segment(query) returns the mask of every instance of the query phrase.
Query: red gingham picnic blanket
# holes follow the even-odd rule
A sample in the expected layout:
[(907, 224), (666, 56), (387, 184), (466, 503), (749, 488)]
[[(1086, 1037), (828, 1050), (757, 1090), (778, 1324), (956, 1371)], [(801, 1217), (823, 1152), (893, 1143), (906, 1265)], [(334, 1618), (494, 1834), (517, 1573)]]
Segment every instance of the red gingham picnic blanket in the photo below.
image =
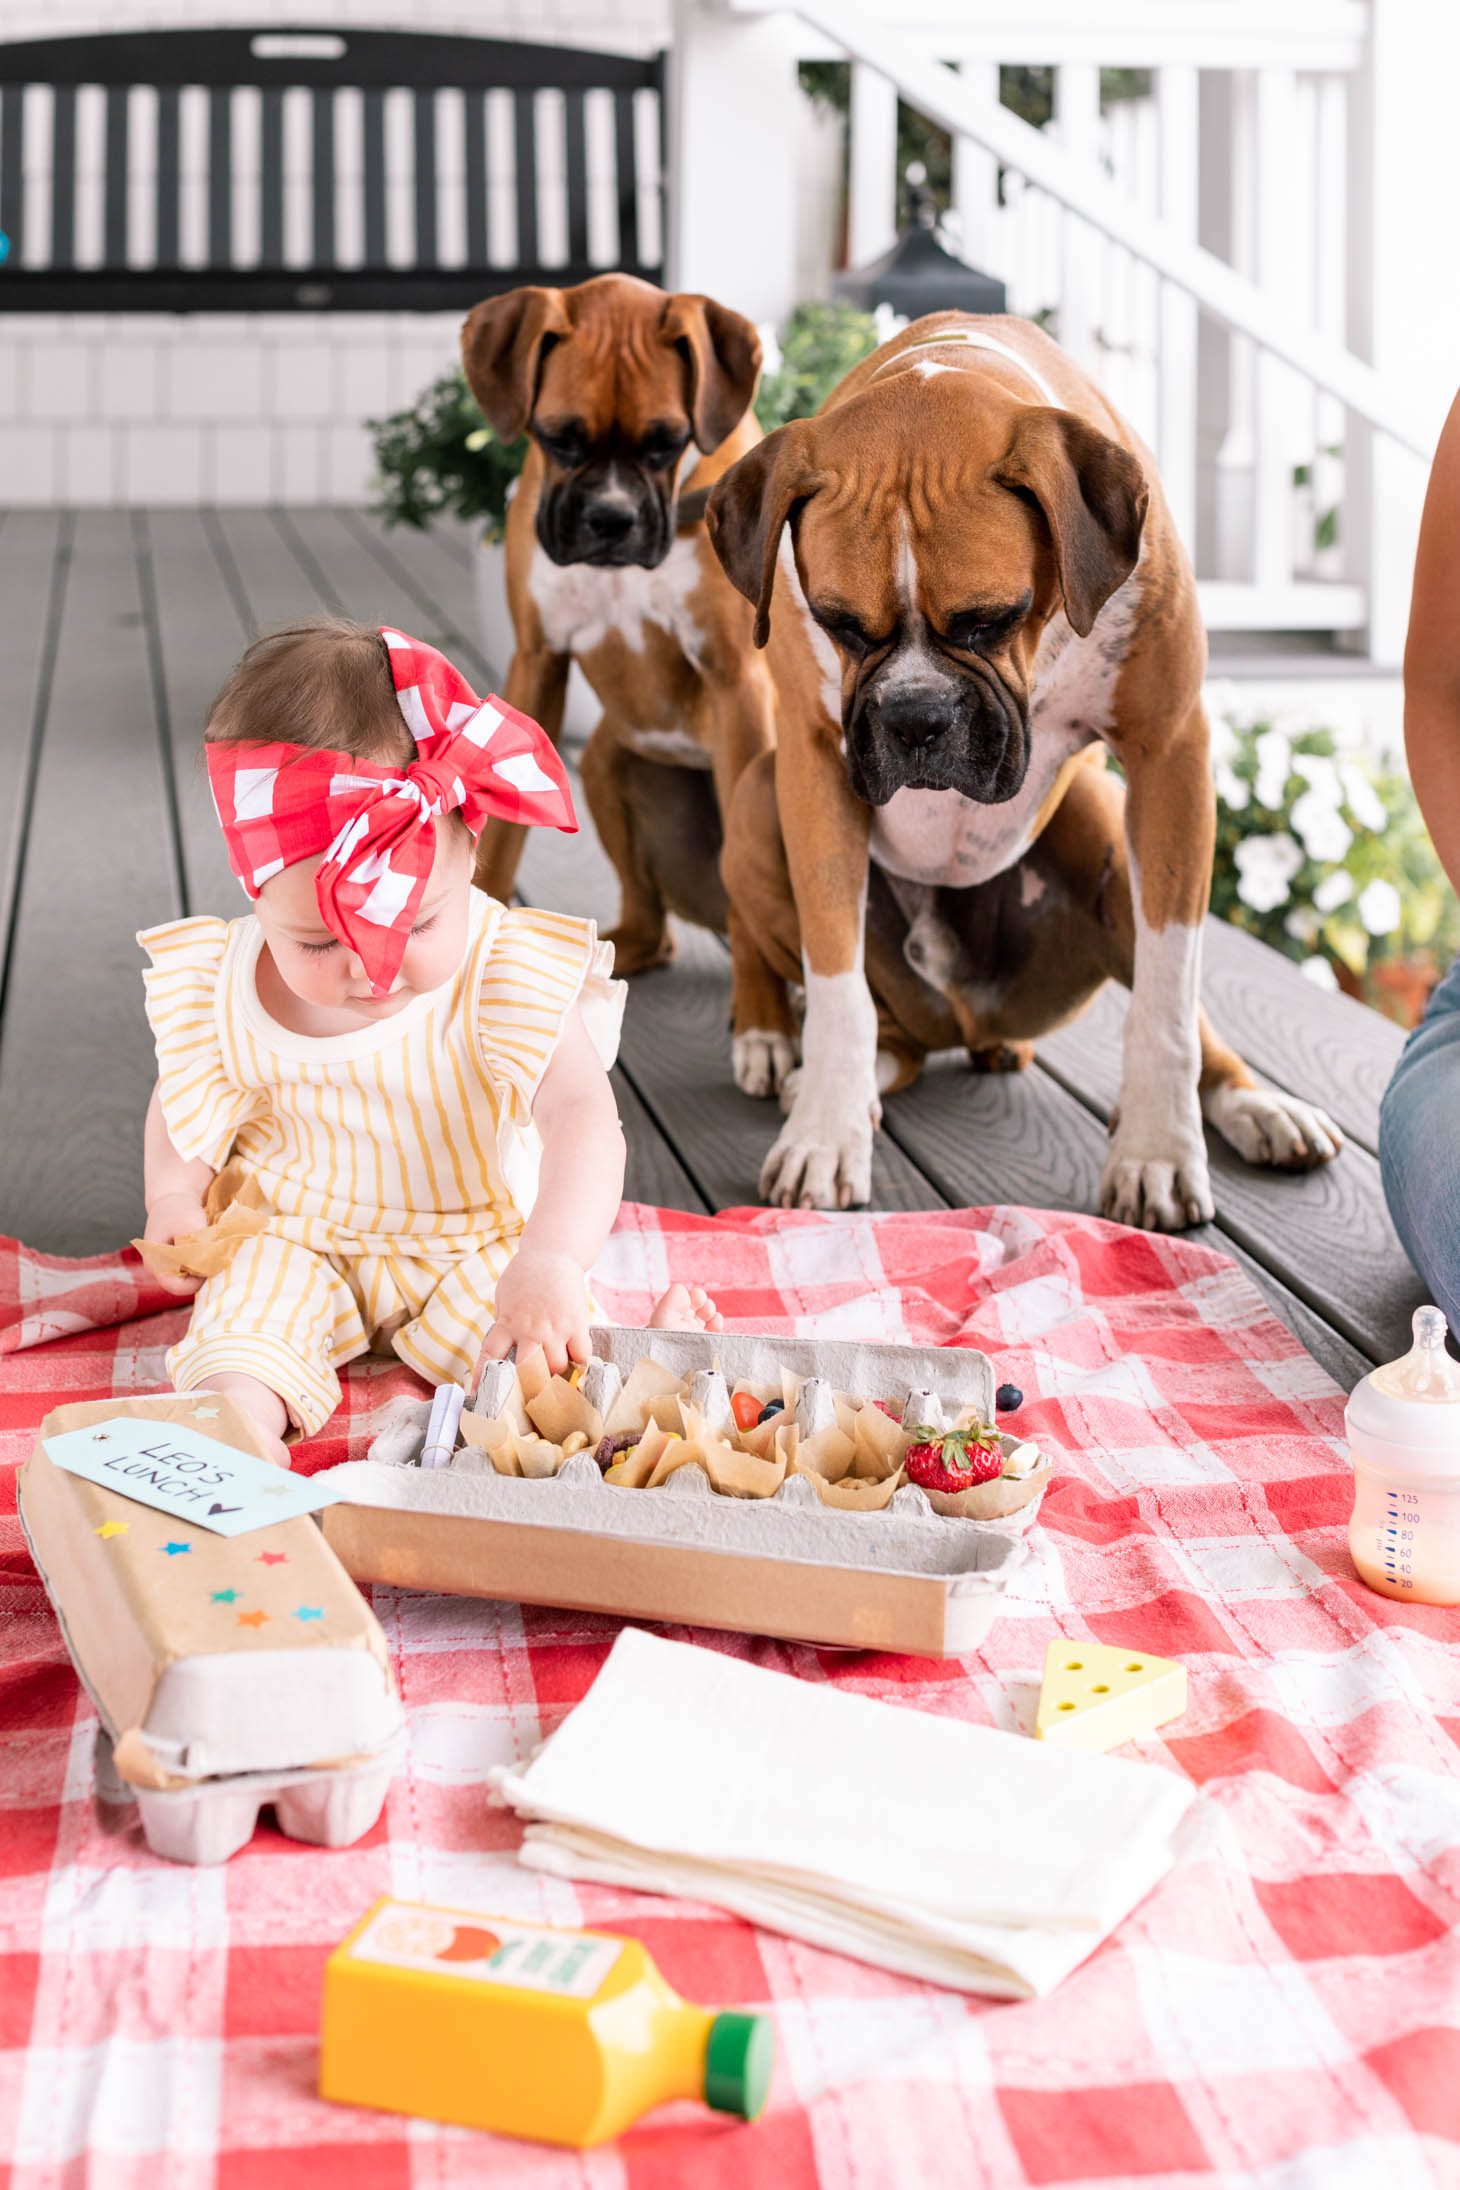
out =
[[(1011, 1209), (842, 1217), (738, 1211), (714, 1219), (628, 1206), (599, 1269), (606, 1308), (631, 1323), (673, 1277), (707, 1283), (737, 1326), (979, 1344), (1028, 1395), (1019, 1423), (1058, 1459), (1032, 1552), (978, 1656), (950, 1664), (689, 1634), (704, 1645), (925, 1710), (1027, 1728), (1047, 1640), (1085, 1635), (1181, 1658), (1189, 1668), (1190, 1709), (1143, 1752), (1201, 1786), (1183, 1856), (1163, 1884), (1050, 1999), (1021, 2005), (971, 1999), (885, 1974), (695, 1905), (557, 1881), (515, 1865), (516, 1821), (482, 1800), (482, 1772), (549, 1732), (587, 1689), (616, 1632), (607, 1619), (377, 1589), (410, 1723), (410, 1757), (376, 1830), (338, 1853), (288, 1843), (268, 1826), (225, 1868), (184, 1869), (151, 1858), (129, 1816), (91, 1800), (91, 1722), (10, 1512), (0, 1556), (0, 2174), (14, 2190), (313, 2190), (498, 2185), (527, 2190), (878, 2190), (1235, 2183), (1261, 2190), (1412, 2190), (1460, 2184), (1460, 1660), (1456, 1614), (1381, 1600), (1353, 1577), (1343, 1534), (1350, 1498), (1339, 1393), (1223, 1257), (1086, 1218)], [(653, 2117), (616, 2146), (585, 2157), (323, 2104), (313, 2091), (321, 1964), (359, 1913), (381, 1892), (636, 1933), (682, 1993), (709, 2005), (769, 2007), (778, 2025), (779, 2060), (767, 2115), (748, 2127), (685, 2105)], [(0, 1439), (17, 1464), (55, 1403), (153, 1389), (182, 1319), (129, 1257), (68, 1264), (0, 1244)], [(297, 1457), (303, 1468), (361, 1455), (379, 1405), (412, 1380), (373, 1361), (348, 1373), (342, 1414)]]

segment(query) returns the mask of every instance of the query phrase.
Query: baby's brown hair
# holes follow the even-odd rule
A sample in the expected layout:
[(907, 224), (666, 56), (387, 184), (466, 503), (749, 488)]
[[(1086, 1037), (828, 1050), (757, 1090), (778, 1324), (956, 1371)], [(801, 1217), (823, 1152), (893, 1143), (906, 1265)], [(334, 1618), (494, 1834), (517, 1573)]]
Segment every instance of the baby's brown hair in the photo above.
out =
[(205, 742), (283, 742), (308, 748), (337, 750), (362, 760), (408, 765), (418, 750), (398, 705), (387, 647), (378, 628), (332, 615), (308, 620), (261, 636), (248, 647), (213, 701), (205, 729)]

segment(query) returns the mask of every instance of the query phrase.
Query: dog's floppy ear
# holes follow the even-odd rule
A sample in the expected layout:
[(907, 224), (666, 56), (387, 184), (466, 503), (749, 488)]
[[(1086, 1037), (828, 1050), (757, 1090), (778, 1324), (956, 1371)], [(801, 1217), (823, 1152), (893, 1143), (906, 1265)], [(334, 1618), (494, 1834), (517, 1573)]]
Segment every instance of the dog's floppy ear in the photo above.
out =
[(781, 534), (794, 508), (817, 490), (821, 482), (810, 461), (810, 421), (795, 421), (780, 428), (748, 452), (712, 488), (705, 511), (709, 538), (731, 582), (756, 607), (754, 642), (764, 648), (769, 636), (771, 603)]
[(681, 294), (667, 298), (660, 324), (661, 339), (679, 349), (689, 368), (689, 411), (694, 439), (701, 451), (708, 453), (722, 442), (742, 418), (754, 395), (762, 358), (761, 340), (752, 322), (703, 295)]
[(543, 363), (551, 344), (571, 330), (571, 321), (561, 291), (545, 287), (524, 287), (477, 304), (461, 327), (462, 364), (471, 391), (496, 436), (505, 443), (516, 442), (532, 416)]
[(1086, 637), (1102, 607), (1136, 567), (1149, 490), (1141, 464), (1130, 452), (1071, 412), (1041, 407), (1022, 411), (1009, 446), (993, 474), (1000, 483), (1038, 504), (1051, 533), (1067, 618), (1077, 635)]

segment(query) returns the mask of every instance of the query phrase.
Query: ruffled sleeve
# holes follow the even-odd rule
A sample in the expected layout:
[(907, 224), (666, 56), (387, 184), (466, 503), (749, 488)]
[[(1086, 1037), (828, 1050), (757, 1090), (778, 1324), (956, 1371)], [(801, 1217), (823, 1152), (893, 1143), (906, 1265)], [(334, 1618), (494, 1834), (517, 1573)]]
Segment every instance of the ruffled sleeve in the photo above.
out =
[(137, 940), (153, 962), (143, 974), (147, 1015), (153, 1032), (158, 1063), (160, 1102), (170, 1138), (180, 1156), (222, 1169), (238, 1132), (263, 1106), (262, 1092), (239, 1085), (228, 1073), (220, 1042), (217, 996), (230, 925), (219, 917), (200, 916), (166, 924), (138, 934)]
[(526, 1125), (541, 1080), (571, 1011), (576, 1005), (606, 1070), (616, 1059), (626, 991), (625, 984), (612, 978), (613, 946), (599, 941), (593, 921), (531, 909), (512, 909), (501, 914), (483, 965), (479, 995), (478, 1036), (483, 1067), (505, 1098), (515, 1124)]

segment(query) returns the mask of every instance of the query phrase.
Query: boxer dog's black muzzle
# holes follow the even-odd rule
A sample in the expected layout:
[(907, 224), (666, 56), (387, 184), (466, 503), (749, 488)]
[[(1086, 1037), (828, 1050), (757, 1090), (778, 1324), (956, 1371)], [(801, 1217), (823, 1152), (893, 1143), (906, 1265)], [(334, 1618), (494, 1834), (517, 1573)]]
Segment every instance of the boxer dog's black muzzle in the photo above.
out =
[(1027, 710), (990, 668), (936, 663), (919, 653), (910, 661), (896, 648), (882, 662), (859, 678), (843, 716), (848, 777), (854, 793), (869, 805), (882, 806), (901, 789), (950, 790), (979, 803), (998, 804), (1013, 798), (1023, 785), (1029, 761)]
[(584, 564), (600, 567), (657, 567), (666, 557), (675, 535), (677, 463), (684, 441), (655, 441), (648, 449), (627, 445), (616, 435), (608, 446), (601, 442), (585, 454), (553, 435), (537, 435), (549, 462), (549, 475), (538, 504), (536, 526), (539, 539), (550, 558), (559, 565)]

